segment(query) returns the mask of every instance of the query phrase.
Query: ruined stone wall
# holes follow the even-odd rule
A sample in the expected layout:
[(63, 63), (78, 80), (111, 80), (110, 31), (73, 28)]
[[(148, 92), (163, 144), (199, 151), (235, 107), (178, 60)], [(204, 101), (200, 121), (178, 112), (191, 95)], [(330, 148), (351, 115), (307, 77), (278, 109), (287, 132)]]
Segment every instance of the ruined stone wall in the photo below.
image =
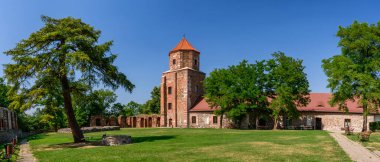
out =
[(127, 123), (126, 118), (125, 116), (119, 116), (118, 119), (118, 125), (122, 128), (123, 128), (127, 127)]
[[(220, 122), (220, 115), (216, 115), (212, 113), (214, 112), (190, 112), (190, 127), (193, 128), (219, 128)], [(222, 128), (231, 128), (232, 126), (232, 121), (226, 117), (224, 116), (223, 116)], [(194, 123), (192, 122), (192, 118), (195, 117), (196, 117), (196, 122)], [(215, 124), (213, 119), (215, 115), (217, 118), (216, 122)]]
[[(363, 120), (362, 114), (355, 114), (337, 113), (314, 112), (301, 112), (301, 116), (296, 120), (292, 120), (292, 125), (297, 126), (303, 125), (307, 125), (307, 117), (312, 118), (312, 126), (316, 127), (316, 118), (321, 118), (322, 128), (322, 130), (335, 131), (341, 131), (341, 128), (343, 128), (345, 119), (350, 119), (350, 128), (353, 128), (355, 132), (359, 132), (362, 130)], [(368, 124), (374, 121), (374, 115), (368, 115)], [(369, 125), (367, 125), (367, 126), (369, 130)]]
[[(107, 120), (104, 116), (100, 115), (93, 115), (92, 117), (91, 115), (90, 122), (90, 127), (101, 126), (107, 126)], [(100, 125), (97, 125), (96, 121), (99, 120), (100, 120)]]

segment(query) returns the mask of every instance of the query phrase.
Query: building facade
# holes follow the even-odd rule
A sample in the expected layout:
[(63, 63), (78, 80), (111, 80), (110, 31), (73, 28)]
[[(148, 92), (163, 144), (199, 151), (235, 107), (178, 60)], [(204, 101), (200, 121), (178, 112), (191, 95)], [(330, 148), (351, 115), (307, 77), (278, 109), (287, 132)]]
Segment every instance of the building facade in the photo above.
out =
[[(211, 107), (202, 97), (203, 93), (202, 83), (205, 78), (205, 73), (200, 71), (200, 52), (193, 47), (184, 37), (173, 50), (169, 51), (169, 70), (163, 73), (161, 80), (161, 114), (160, 127), (214, 128), (219, 127), (221, 117), (214, 114), (215, 108)], [(310, 93), (310, 103), (304, 107), (299, 107), (300, 117), (292, 120), (288, 119), (279, 124), (281, 127), (287, 129), (316, 129), (332, 131), (340, 131), (347, 125), (355, 131), (361, 131), (363, 122), (362, 109), (357, 102), (347, 102), (348, 112), (341, 111), (338, 107), (330, 106), (328, 102), (331, 97), (331, 93)], [(258, 119), (259, 123), (256, 127), (264, 129), (272, 129), (274, 125), (272, 119), (267, 118), (263, 119)], [(368, 116), (368, 122), (380, 121), (380, 117), (379, 112), (372, 112)], [(232, 121), (225, 117), (223, 117), (222, 128), (228, 128), (232, 127)], [(252, 121), (247, 116), (238, 127), (247, 128), (251, 127), (249, 121)]]

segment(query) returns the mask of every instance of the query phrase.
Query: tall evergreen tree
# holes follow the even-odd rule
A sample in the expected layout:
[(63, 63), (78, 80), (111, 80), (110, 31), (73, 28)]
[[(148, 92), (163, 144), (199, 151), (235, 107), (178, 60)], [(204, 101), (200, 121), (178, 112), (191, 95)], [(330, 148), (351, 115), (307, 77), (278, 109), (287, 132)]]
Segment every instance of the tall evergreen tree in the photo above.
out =
[(134, 86), (123, 73), (119, 72), (117, 68), (113, 63), (117, 56), (109, 52), (113, 41), (111, 41), (100, 44), (98, 42), (101, 32), (93, 27), (77, 19), (70, 17), (60, 19), (56, 19), (45, 16), (42, 16), (42, 21), (46, 24), (42, 28), (32, 34), (26, 39), (20, 41), (14, 48), (4, 53), (10, 56), (15, 63), (5, 64), (5, 75), (9, 82), (14, 85), (11, 89), (9, 94), (15, 98), (10, 105), (14, 108), (20, 108), (24, 109), (32, 107), (43, 95), (45, 90), (49, 90), (47, 87), (51, 80), (58, 81), (63, 98), (65, 112), (67, 116), (69, 125), (72, 131), (74, 142), (80, 142), (84, 140), (83, 135), (77, 123), (73, 110), (71, 94), (76, 88), (74, 83), (80, 80), (92, 86), (97, 85), (102, 82), (106, 86), (116, 89), (120, 86), (124, 87), (130, 93)]

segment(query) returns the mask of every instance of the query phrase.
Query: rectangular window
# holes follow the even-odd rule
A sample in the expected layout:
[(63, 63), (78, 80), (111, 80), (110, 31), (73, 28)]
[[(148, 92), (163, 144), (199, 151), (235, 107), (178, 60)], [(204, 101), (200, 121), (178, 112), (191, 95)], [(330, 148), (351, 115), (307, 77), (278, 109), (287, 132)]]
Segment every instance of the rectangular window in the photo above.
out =
[(196, 123), (196, 116), (192, 116), (191, 121), (192, 119), (192, 123)]
[(218, 120), (217, 116), (213, 116), (213, 124), (217, 124), (217, 118)]
[(306, 125), (308, 126), (312, 126), (312, 116), (308, 115), (307, 116), (307, 120)]
[(172, 103), (168, 103), (168, 109), (171, 110), (172, 108)]
[(350, 124), (351, 120), (349, 119), (345, 119), (344, 122), (344, 127), (350, 127)]
[(172, 92), (172, 87), (168, 87), (168, 94), (171, 94)]

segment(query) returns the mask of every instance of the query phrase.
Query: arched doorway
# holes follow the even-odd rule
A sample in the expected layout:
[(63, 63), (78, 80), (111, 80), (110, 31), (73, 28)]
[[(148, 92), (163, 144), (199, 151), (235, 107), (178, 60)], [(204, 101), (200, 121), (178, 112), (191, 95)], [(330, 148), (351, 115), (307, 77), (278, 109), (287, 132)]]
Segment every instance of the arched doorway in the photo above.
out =
[(157, 117), (156, 126), (156, 127), (160, 127), (160, 117)]
[(144, 118), (140, 118), (140, 127), (143, 128), (144, 126)]
[(148, 127), (152, 127), (152, 117), (149, 117), (148, 120)]
[(96, 126), (101, 126), (101, 119), (97, 118), (95, 122), (96, 124)]
[(136, 128), (137, 122), (137, 121), (136, 117), (133, 117), (132, 126), (132, 128)]

